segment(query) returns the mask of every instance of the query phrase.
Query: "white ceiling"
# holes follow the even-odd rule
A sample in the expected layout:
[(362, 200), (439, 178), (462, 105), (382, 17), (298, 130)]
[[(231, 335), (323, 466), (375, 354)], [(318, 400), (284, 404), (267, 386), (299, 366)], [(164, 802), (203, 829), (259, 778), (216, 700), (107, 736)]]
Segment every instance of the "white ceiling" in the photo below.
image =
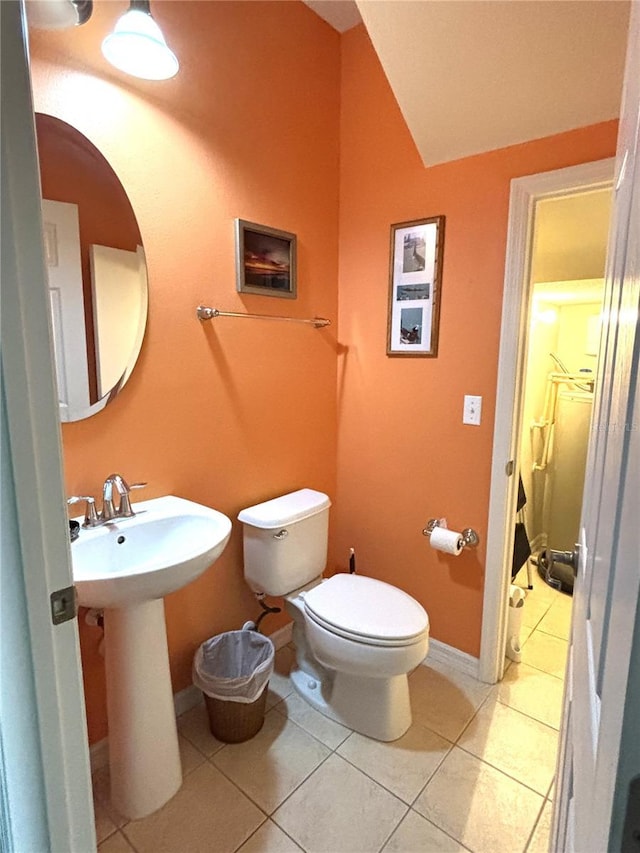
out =
[(302, 0), (308, 6), (335, 29), (339, 32), (345, 32), (363, 21), (354, 0)]
[(356, 0), (358, 8), (425, 166), (432, 165), (534, 139), (617, 117), (619, 110), (629, 8), (626, 0), (484, 0), (412, 0)]

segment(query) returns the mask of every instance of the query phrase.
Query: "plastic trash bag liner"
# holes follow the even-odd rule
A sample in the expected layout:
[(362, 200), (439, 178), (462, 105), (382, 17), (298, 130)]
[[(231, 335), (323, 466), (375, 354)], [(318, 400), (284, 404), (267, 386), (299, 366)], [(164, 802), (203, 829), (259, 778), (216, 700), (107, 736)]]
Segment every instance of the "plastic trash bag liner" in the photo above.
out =
[(275, 652), (273, 644), (269, 638), (253, 631), (245, 630), (238, 630), (217, 635), (203, 643), (197, 650), (194, 658), (192, 674), (193, 683), (207, 695), (215, 699), (232, 701), (242, 703), (252, 703), (258, 698), (265, 687), (273, 671), (274, 657)]

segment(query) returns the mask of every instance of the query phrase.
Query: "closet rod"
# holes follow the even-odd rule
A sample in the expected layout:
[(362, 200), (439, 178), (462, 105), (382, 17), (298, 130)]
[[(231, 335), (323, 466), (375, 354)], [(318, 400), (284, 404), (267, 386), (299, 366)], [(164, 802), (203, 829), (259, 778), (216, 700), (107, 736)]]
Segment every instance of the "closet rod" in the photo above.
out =
[(244, 313), (221, 311), (217, 309), (201, 305), (197, 307), (197, 318), (202, 321), (209, 320), (219, 317), (228, 317), (245, 318), (267, 320), (275, 320), (300, 323), (313, 325), (316, 328), (322, 328), (331, 325), (331, 320), (325, 318), (317, 317), (309, 319), (279, 316)]

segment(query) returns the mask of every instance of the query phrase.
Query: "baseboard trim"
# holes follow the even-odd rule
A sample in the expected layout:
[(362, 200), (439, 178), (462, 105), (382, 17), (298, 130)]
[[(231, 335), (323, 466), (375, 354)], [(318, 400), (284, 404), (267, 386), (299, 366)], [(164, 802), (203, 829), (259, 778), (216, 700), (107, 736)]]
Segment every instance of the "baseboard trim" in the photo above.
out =
[(547, 547), (547, 537), (545, 533), (540, 533), (535, 536), (530, 543), (530, 547), (533, 555)]
[(474, 678), (479, 681), (479, 659), (445, 643), (430, 638), (429, 645), (429, 650), (426, 658), (424, 659), (423, 664), (428, 666), (431, 661), (450, 666), (459, 671)]
[(203, 701), (202, 696), (202, 691), (194, 685), (189, 685), (188, 687), (173, 695), (176, 718), (190, 710)]
[(90, 768), (92, 773), (108, 765), (109, 763), (109, 755), (108, 738), (105, 738), (91, 745), (89, 749), (90, 759)]
[(290, 643), (292, 639), (293, 622), (291, 622), (273, 632), (269, 637), (273, 643), (276, 651)]

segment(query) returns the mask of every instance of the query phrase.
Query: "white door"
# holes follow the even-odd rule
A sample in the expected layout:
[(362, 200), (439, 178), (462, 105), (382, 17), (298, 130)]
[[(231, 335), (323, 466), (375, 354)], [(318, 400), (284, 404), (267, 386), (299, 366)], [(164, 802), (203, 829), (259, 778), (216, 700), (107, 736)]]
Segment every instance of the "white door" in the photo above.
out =
[(127, 370), (139, 352), (144, 334), (147, 312), (147, 283), (146, 264), (143, 250), (140, 245), (135, 252), (98, 245), (90, 245), (90, 262), (92, 281), (92, 299), (95, 336), (98, 389), (98, 399), (102, 398), (123, 383)]
[(624, 801), (620, 786), (629, 782), (619, 773), (620, 759), (629, 747), (625, 716), (630, 713), (630, 665), (635, 666), (634, 634), (640, 590), (640, 431), (638, 394), (640, 345), (640, 196), (639, 127), (640, 105), (640, 4), (633, 4), (617, 159), (613, 217), (609, 245), (604, 331), (582, 510), (572, 632), (567, 672), (564, 719), (558, 766), (558, 792), (552, 850), (597, 853), (620, 848), (619, 810)]
[(2, 288), (0, 428), (0, 454), (2, 458), (2, 558), (0, 569), (2, 584), (2, 616), (7, 616), (7, 598), (22, 608), (3, 620), (0, 653), (3, 664), (10, 657), (10, 667), (3, 666), (0, 695), (0, 841), (3, 850), (25, 853), (28, 849), (88, 853), (95, 848), (88, 747), (76, 618), (54, 624), (51, 595), (72, 585), (67, 522), (64, 499), (59, 418), (53, 366), (51, 326), (43, 250), (39, 179), (23, 10), (16, 0), (0, 2), (2, 78)]
[(47, 267), (60, 412), (63, 421), (70, 420), (69, 414), (89, 408), (90, 403), (84, 302), (78, 205), (69, 203), (43, 199), (42, 204), (45, 259)]

